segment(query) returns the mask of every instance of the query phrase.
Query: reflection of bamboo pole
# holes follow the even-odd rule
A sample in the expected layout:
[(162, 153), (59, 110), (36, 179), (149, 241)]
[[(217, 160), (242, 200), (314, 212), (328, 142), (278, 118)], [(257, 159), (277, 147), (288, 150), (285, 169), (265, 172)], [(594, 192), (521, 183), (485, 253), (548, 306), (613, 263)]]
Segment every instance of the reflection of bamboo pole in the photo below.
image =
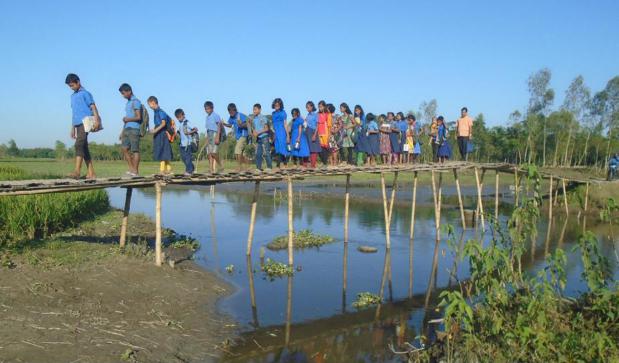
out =
[(124, 248), (126, 243), (126, 234), (128, 223), (128, 218), (129, 214), (133, 187), (126, 187), (126, 195), (121, 226), (120, 236), (119, 240), (119, 244), (120, 248)]
[(383, 301), (384, 295), (384, 289), (386, 282), (388, 273), (390, 269), (390, 249), (386, 248), (385, 252), (384, 267), (382, 275), (380, 288), (379, 295), (379, 303), (377, 307), (375, 318), (377, 320), (379, 319), (381, 307)]
[(350, 187), (350, 181), (351, 175), (347, 173), (346, 178), (346, 187), (345, 198), (344, 225), (344, 242), (347, 243), (349, 239), (349, 209)]
[(383, 201), (384, 217), (385, 224), (386, 244), (386, 248), (389, 249), (390, 247), (390, 240), (389, 219), (389, 213), (387, 205), (387, 200), (385, 182), (384, 174), (382, 172), (381, 175), (381, 185)]
[(291, 177), (288, 177), (288, 262), (289, 266), (293, 266), (293, 237), (294, 233), (293, 226), (293, 194), (292, 181)]
[(553, 177), (551, 174), (549, 181), (549, 214), (548, 219), (549, 217), (549, 223), (552, 219), (553, 215)]
[(157, 266), (161, 266), (162, 262), (162, 234), (161, 215), (162, 193), (162, 188), (161, 183), (157, 182), (155, 185), (156, 195), (156, 230), (155, 253), (155, 262)]
[(561, 232), (558, 245), (557, 247), (559, 248), (563, 248), (562, 247), (564, 240), (566, 230), (569, 218), (566, 216)]
[(250, 223), (247, 244), (247, 248), (246, 255), (250, 255), (251, 253), (254, 230), (257, 203), (259, 195), (260, 181), (255, 181), (255, 188), (254, 192), (251, 206)]
[(566, 216), (569, 215), (569, 210), (567, 197), (566, 190), (565, 179), (562, 179), (562, 187), (564, 200), (564, 204), (566, 213)]
[(498, 224), (499, 212), (499, 172), (497, 168), (495, 176), (495, 220)]
[(436, 276), (438, 268), (438, 252), (439, 242), (438, 238), (435, 242), (435, 245), (433, 259), (430, 276), (428, 283), (424, 304), (424, 309), (427, 309), (428, 307)]
[(342, 299), (342, 312), (346, 312), (346, 304), (347, 282), (347, 265), (348, 247), (348, 243), (344, 243), (343, 264), (343, 278)]
[(288, 276), (287, 300), (287, 309), (285, 335), (285, 344), (287, 347), (290, 341), (291, 329), (292, 307), (292, 276)]
[(253, 270), (251, 262), (251, 255), (246, 255), (247, 272), (249, 281), (250, 295), (250, 300), (252, 311), (252, 315), (254, 322), (254, 327), (258, 329), (259, 325), (257, 310), (257, 306), (255, 294), (255, 290), (253, 276)]
[(418, 179), (417, 181), (418, 174), (416, 170), (414, 173), (413, 185), (412, 206), (411, 215), (410, 236), (411, 241), (414, 237), (415, 218), (416, 208), (416, 204), (417, 184)]
[(457, 169), (454, 168), (453, 171), (456, 187), (457, 194), (459, 205), (462, 227), (464, 231), (466, 228), (466, 222), (465, 218), (464, 209), (461, 191), (459, 180), (457, 172)]
[(477, 196), (478, 194), (477, 201), (478, 205), (477, 209), (481, 218), (482, 227), (482, 231), (485, 231), (485, 222), (483, 205), (482, 198), (482, 185), (480, 181), (478, 170), (478, 168), (475, 168), (475, 173), (477, 188)]

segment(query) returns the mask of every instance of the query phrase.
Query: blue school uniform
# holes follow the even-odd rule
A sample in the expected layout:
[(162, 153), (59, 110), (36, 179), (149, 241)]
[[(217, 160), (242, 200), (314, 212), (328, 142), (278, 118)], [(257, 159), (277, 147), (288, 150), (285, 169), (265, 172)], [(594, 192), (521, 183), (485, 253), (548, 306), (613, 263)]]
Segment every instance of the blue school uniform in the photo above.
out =
[(450, 145), (447, 139), (448, 134), (447, 129), (444, 125), (440, 125), (438, 128), (437, 141), (439, 146), (437, 154), (438, 157), (444, 157), (450, 160), (452, 152)]
[(209, 114), (206, 115), (205, 127), (206, 131), (213, 131), (217, 132), (219, 127), (219, 125), (222, 121), (221, 118), (218, 114), (213, 111)]
[(155, 128), (160, 126), (164, 120), (166, 122), (166, 126), (163, 128), (153, 136), (153, 160), (160, 161), (170, 161), (172, 158), (172, 151), (170, 143), (166, 133), (166, 129), (170, 126), (171, 118), (160, 108), (156, 109), (158, 110), (154, 110), (154, 122)]
[[(361, 121), (361, 125), (356, 126), (357, 137), (357, 141), (355, 144), (354, 151), (360, 153), (370, 153), (369, 147), (369, 143), (367, 133), (367, 127), (366, 122), (365, 115), (360, 116)], [(358, 116), (354, 116), (355, 118)]]
[(180, 128), (178, 132), (180, 136), (180, 149), (181, 159), (185, 166), (185, 172), (191, 174), (196, 170), (192, 160), (192, 156), (191, 143), (192, 139), (191, 135), (187, 135), (186, 132), (189, 132), (192, 128), (187, 118), (180, 123)]
[[(366, 154), (375, 156), (380, 154), (380, 142), (378, 133), (371, 133), (366, 138)], [(367, 128), (366, 126), (367, 131), (378, 131), (378, 124), (374, 120), (367, 123)]]
[(401, 150), (399, 151), (403, 152), (403, 147), (406, 143), (406, 133), (409, 127), (407, 120), (400, 120), (399, 122), (398, 120), (398, 125), (400, 132), (400, 144)]
[[(402, 152), (401, 139), (399, 131), (399, 127), (398, 122), (395, 121), (395, 120), (390, 122), (390, 126), (392, 129), (391, 133), (389, 135), (390, 142), (391, 146), (391, 150), (393, 154), (398, 154)], [(394, 129), (396, 130), (398, 131), (394, 131)]]
[[(227, 124), (232, 126), (234, 131), (236, 140), (238, 140), (242, 137), (247, 137), (248, 135), (247, 120), (247, 116), (241, 113), (237, 112), (234, 116), (230, 116)], [(242, 127), (241, 125), (240, 127), (237, 122), (237, 118), (240, 118)]]
[(72, 126), (77, 126), (81, 125), (84, 118), (88, 116), (93, 116), (93, 113), (90, 107), (94, 104), (94, 100), (90, 92), (81, 87), (71, 95), (72, 121)]
[(287, 114), (282, 108), (278, 111), (273, 111), (272, 116), (272, 121), (274, 130), (275, 138), (274, 144), (275, 148), (275, 153), (280, 155), (287, 156), (290, 154), (287, 149), (286, 124)]
[[(310, 154), (310, 150), (308, 141), (306, 133), (304, 132), (302, 128), (304, 121), (301, 117), (298, 117), (293, 120), (292, 124), (291, 137), (292, 150), (291, 155), (295, 157), (308, 157)], [(299, 146), (300, 147), (296, 148), (297, 137), (299, 140)], [(301, 125), (301, 132), (299, 138), (299, 128)]]
[(307, 126), (305, 130), (306, 135), (309, 145), (309, 149), (310, 153), (320, 153), (322, 150), (318, 136), (316, 136), (316, 140), (312, 141), (313, 136), (316, 131), (317, 123), (317, 114), (315, 111), (311, 111), (306, 117)]
[[(141, 116), (142, 104), (133, 94), (130, 99), (126, 102), (125, 111), (126, 117), (132, 118), (135, 117), (135, 110), (139, 111)], [(138, 122), (134, 121), (132, 122), (128, 122), (124, 124), (124, 128), (140, 129), (141, 120)]]

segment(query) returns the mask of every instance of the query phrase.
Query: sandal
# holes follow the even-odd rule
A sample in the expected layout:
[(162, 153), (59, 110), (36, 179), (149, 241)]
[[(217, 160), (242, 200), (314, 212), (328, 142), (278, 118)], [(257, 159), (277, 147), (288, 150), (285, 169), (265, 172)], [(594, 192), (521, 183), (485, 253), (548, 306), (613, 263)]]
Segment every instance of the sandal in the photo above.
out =
[(73, 172), (73, 173), (68, 174), (67, 177), (67, 178), (79, 180), (81, 177), (82, 176), (78, 173)]

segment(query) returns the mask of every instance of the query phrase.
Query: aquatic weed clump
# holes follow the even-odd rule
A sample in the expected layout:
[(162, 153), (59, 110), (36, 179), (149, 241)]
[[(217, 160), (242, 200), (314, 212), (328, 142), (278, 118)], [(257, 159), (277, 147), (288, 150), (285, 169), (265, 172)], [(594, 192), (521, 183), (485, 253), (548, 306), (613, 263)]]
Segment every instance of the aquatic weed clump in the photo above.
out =
[(380, 304), (382, 301), (380, 297), (378, 295), (367, 292), (364, 292), (357, 294), (357, 300), (352, 303), (352, 306), (357, 309), (362, 309)]
[(262, 265), (261, 269), (266, 275), (268, 277), (273, 280), (276, 277), (291, 276), (295, 273), (293, 267), (292, 267), (280, 262), (274, 261), (269, 258), (267, 258), (266, 262)]
[(175, 234), (169, 238), (169, 246), (176, 249), (186, 248), (194, 252), (200, 247), (200, 243), (194, 238), (190, 236), (179, 234)]
[[(334, 242), (334, 238), (327, 235), (321, 235), (314, 233), (308, 229), (293, 233), (293, 247), (296, 249), (315, 248)], [(267, 245), (267, 248), (271, 250), (280, 250), (287, 249), (288, 245), (288, 235), (277, 237)]]

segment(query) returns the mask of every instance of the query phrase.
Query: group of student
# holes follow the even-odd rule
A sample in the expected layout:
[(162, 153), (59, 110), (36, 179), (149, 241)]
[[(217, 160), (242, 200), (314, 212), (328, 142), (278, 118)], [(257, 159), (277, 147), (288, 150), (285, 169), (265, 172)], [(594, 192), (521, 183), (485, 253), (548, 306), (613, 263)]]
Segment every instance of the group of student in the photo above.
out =
[[(370, 112), (366, 114), (360, 105), (356, 105), (352, 112), (347, 103), (340, 103), (338, 115), (334, 105), (323, 101), (318, 102), (318, 108), (311, 100), (304, 105), (307, 113), (303, 117), (299, 108), (292, 108), (290, 121), (282, 98), (277, 98), (271, 103), (272, 117), (270, 121), (262, 112), (262, 105), (254, 104), (251, 117), (239, 112), (235, 104), (231, 102), (227, 108), (229, 118), (225, 119), (215, 112), (213, 102), (205, 101), (204, 108), (206, 115), (203, 147), (208, 158), (210, 171), (215, 172), (221, 168), (218, 147), (228, 136), (227, 129), (232, 129), (231, 136), (235, 138), (234, 155), (241, 169), (248, 161), (245, 156), (246, 147), (253, 143), (255, 147), (255, 166), (262, 171), (263, 158), (267, 168), (286, 166), (290, 163), (300, 166), (315, 168), (319, 158), (323, 165), (335, 166), (345, 162), (351, 165), (375, 165), (379, 157), (383, 164), (413, 163), (421, 153), (421, 132), (414, 115), (390, 112), (376, 116)], [(148, 112), (134, 94), (130, 85), (123, 83), (118, 90), (127, 101), (120, 140), (123, 154), (128, 166), (127, 175), (138, 176), (140, 157), (140, 138), (149, 133), (153, 136), (153, 159), (160, 162), (160, 174), (171, 174), (172, 144), (179, 136), (181, 159), (185, 165), (185, 175), (190, 176), (194, 171), (193, 155), (198, 151), (199, 138), (198, 129), (190, 125), (182, 108), (174, 111), (175, 121), (159, 106), (158, 99), (154, 96), (148, 97), (147, 102), (154, 114), (154, 128), (149, 128)], [(91, 94), (83, 88), (78, 75), (68, 74), (65, 83), (72, 89), (71, 104), (73, 113), (71, 135), (75, 140), (76, 159), (74, 172), (69, 176), (79, 178), (82, 162), (87, 166), (87, 178), (96, 178), (88, 147), (87, 134), (102, 129), (100, 116)], [(443, 116), (433, 118), (428, 133), (434, 161), (443, 162), (452, 156), (448, 131)], [(468, 109), (464, 107), (456, 124), (458, 148), (463, 159), (467, 158), (471, 145), (473, 119), (468, 116)]]

